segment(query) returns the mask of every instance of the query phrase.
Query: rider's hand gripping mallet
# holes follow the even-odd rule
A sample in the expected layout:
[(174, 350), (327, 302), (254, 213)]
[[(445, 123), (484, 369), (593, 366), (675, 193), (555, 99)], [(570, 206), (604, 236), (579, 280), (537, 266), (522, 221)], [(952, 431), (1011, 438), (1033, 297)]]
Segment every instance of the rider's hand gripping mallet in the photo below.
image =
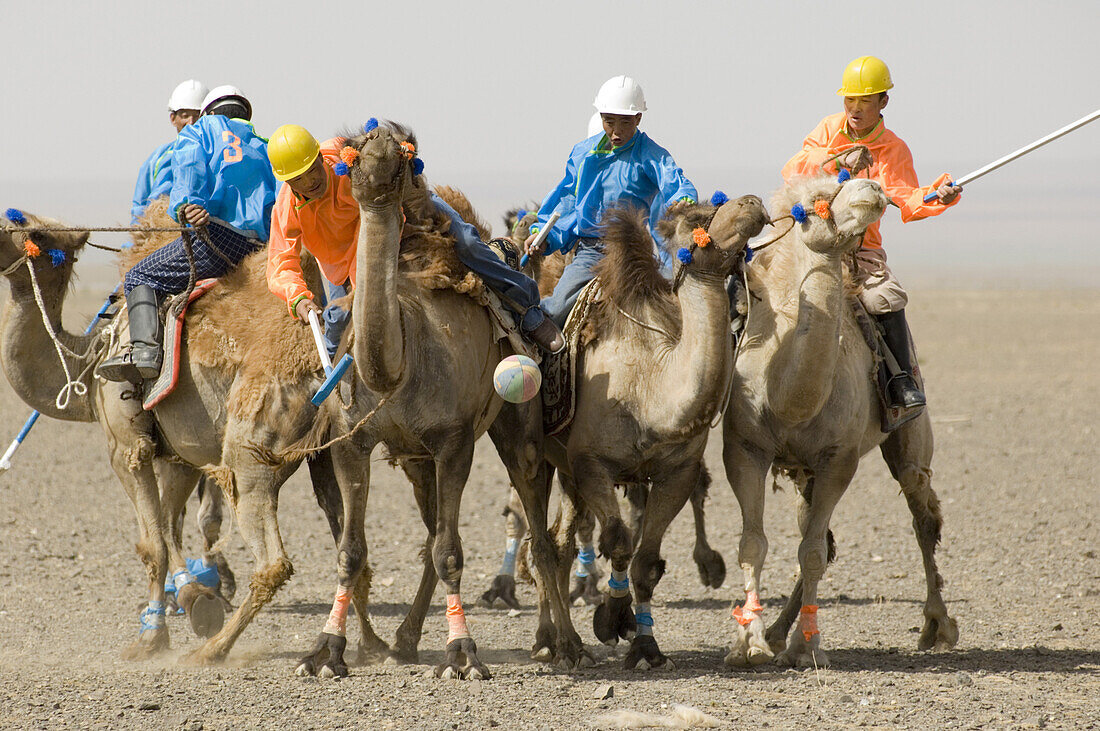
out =
[[(550, 229), (554, 226), (559, 217), (558, 212), (552, 213), (547, 222), (540, 230), (530, 248), (537, 250), (541, 247), (549, 233)], [(520, 261), (520, 266), (524, 268), (527, 264), (531, 255), (524, 253)]]
[(316, 406), (320, 406), (332, 391), (352, 364), (353, 360), (349, 354), (345, 354), (334, 368), (328, 355), (325, 345), (316, 311), (311, 309), (308, 314), (309, 323), (326, 377), (324, 382), (311, 399), (311, 403)]

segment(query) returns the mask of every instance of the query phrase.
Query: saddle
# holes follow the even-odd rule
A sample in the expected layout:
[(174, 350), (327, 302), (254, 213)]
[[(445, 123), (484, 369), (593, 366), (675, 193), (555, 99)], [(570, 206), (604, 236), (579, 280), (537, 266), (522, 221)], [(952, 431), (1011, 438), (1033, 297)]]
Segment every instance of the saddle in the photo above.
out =
[(576, 369), (583, 333), (594, 306), (601, 298), (600, 282), (598, 277), (588, 283), (581, 291), (567, 319), (563, 333), (566, 341), (566, 347), (559, 353), (545, 356), (541, 365), (543, 380), (541, 390), (544, 432), (548, 436), (559, 434), (570, 425), (575, 414), (576, 396)]
[[(851, 298), (851, 307), (857, 323), (867, 345), (875, 357), (876, 367), (870, 377), (875, 386), (880, 404), (880, 428), (883, 433), (889, 433), (905, 423), (915, 418), (923, 411), (924, 407), (900, 408), (890, 406), (887, 391), (887, 385), (892, 375), (887, 362), (885, 351), (886, 347), (877, 324), (858, 298)], [(910, 334), (910, 359), (913, 371), (912, 375), (920, 390), (924, 389), (923, 379), (919, 367), (913, 339)]]

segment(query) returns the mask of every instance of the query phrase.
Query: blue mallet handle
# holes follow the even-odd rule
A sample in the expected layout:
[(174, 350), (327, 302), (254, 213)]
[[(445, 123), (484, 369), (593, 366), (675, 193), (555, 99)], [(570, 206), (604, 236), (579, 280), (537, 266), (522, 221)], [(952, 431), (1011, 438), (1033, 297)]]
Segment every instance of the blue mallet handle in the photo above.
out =
[[(925, 196), (923, 199), (923, 202), (927, 203), (937, 199), (939, 195), (934, 191)], [(954, 185), (954, 183), (950, 181), (946, 181), (946, 185)]]

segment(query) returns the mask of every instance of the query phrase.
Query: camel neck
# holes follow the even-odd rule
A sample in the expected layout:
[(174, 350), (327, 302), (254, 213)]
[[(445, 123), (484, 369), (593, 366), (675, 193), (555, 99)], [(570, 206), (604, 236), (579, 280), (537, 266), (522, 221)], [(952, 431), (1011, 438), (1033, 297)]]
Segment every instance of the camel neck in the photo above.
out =
[(368, 388), (377, 393), (390, 393), (403, 377), (405, 352), (401, 305), (398, 296), (398, 263), (402, 222), (400, 206), (395, 204), (379, 207), (361, 207), (357, 255), (356, 290), (353, 307), (355, 363), (360, 376)]

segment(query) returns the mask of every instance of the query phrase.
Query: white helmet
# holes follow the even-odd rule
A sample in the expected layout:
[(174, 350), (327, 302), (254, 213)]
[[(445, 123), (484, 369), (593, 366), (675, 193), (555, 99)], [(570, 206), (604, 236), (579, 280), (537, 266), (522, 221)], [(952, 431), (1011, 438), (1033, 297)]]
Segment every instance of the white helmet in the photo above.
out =
[(588, 123), (587, 136), (590, 137), (603, 133), (603, 122), (600, 112), (595, 112), (590, 119)]
[(190, 79), (179, 84), (172, 93), (168, 102), (168, 111), (176, 112), (182, 109), (190, 109), (201, 110), (208, 90), (200, 81)]
[(239, 104), (247, 110), (247, 119), (251, 119), (252, 109), (250, 102), (237, 87), (230, 85), (221, 85), (211, 90), (203, 99), (201, 110), (204, 115), (214, 113), (221, 104), (228, 102), (234, 102)]
[(593, 103), (598, 113), (625, 115), (633, 115), (647, 111), (643, 92), (640, 86), (633, 78), (626, 76), (616, 76), (604, 83), (601, 87)]

